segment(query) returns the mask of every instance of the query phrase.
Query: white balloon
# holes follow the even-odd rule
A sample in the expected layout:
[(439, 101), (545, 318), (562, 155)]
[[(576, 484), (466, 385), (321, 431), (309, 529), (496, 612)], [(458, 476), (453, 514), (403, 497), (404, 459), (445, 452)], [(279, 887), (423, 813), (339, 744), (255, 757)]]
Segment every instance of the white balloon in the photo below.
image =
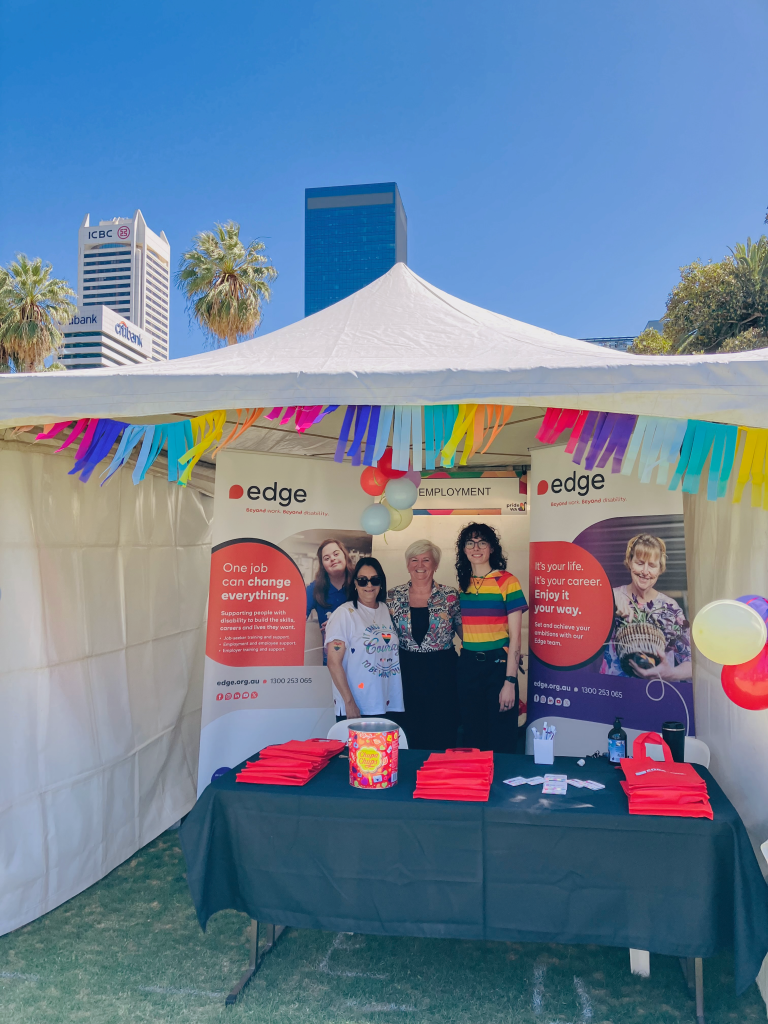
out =
[(709, 603), (698, 612), (692, 624), (692, 638), (699, 651), (711, 661), (724, 665), (740, 665), (756, 657), (763, 649), (768, 638), (768, 631), (762, 617), (751, 606), (735, 600), (724, 599)]
[(385, 490), (385, 496), (387, 501), (393, 508), (402, 510), (410, 508), (415, 504), (418, 496), (418, 488), (413, 482), (405, 477), (388, 481)]
[(361, 526), (364, 531), (371, 535), (379, 535), (385, 533), (390, 527), (390, 510), (380, 503), (375, 503), (364, 509), (361, 518)]

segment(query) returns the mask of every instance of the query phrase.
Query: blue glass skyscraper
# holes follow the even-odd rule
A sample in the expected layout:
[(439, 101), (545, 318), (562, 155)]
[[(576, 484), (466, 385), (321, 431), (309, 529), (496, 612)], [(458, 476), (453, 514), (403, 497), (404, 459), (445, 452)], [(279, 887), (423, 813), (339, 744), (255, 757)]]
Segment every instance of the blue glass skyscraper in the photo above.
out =
[(374, 184), (309, 188), (305, 190), (305, 315), (310, 315), (353, 293), (382, 275), (397, 262), (407, 262), (407, 220), (396, 182)]

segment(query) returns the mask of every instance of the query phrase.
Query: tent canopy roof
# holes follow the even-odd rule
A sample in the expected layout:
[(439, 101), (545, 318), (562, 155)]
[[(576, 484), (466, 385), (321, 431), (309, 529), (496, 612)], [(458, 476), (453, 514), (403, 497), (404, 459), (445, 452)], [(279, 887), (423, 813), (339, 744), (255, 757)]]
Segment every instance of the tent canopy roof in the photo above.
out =
[(126, 367), (44, 374), (16, 374), (0, 376), (0, 423), (7, 425), (91, 416), (129, 419), (243, 407), (333, 404), (435, 404), (469, 402), (497, 402), (538, 407), (555, 406), (677, 417), (692, 417), (768, 427), (768, 360), (762, 351), (727, 356), (635, 357), (562, 336), (483, 309), (441, 291), (398, 262), (387, 274), (345, 299), (287, 327), (229, 348), (174, 360)]

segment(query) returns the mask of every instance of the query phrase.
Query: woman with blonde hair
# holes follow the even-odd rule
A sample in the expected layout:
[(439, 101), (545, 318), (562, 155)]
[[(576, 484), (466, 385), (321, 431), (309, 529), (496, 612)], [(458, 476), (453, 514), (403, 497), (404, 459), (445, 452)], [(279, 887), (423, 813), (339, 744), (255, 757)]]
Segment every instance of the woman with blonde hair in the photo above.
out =
[(456, 690), (456, 653), (453, 642), (455, 634), (461, 637), (461, 611), (458, 590), (434, 581), (434, 574), (440, 564), (441, 552), (440, 547), (424, 539), (413, 542), (405, 551), (405, 562), (411, 580), (388, 591), (388, 603), (394, 628), (398, 636), (405, 714), (402, 723), (411, 748), (442, 750), (455, 745), (458, 725), (458, 706)]
[(614, 589), (614, 624), (601, 667), (601, 673), (667, 681), (687, 680), (692, 677), (690, 626), (676, 600), (655, 589), (659, 576), (666, 572), (667, 556), (666, 545), (662, 538), (642, 532), (631, 538), (627, 545), (624, 563), (630, 574), (630, 582)]

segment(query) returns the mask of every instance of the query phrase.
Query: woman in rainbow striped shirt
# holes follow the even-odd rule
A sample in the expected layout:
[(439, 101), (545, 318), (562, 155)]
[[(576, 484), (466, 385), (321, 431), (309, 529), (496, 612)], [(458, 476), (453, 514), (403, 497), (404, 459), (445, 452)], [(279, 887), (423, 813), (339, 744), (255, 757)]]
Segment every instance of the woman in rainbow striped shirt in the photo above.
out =
[(484, 523), (469, 523), (458, 536), (456, 568), (459, 583), (463, 631), (463, 642), (458, 668), (459, 705), (465, 746), (506, 753), (515, 753), (518, 727), (519, 692), (517, 676), (521, 652), (522, 613), (528, 608), (519, 580), (507, 570), (500, 539), (492, 527)]

